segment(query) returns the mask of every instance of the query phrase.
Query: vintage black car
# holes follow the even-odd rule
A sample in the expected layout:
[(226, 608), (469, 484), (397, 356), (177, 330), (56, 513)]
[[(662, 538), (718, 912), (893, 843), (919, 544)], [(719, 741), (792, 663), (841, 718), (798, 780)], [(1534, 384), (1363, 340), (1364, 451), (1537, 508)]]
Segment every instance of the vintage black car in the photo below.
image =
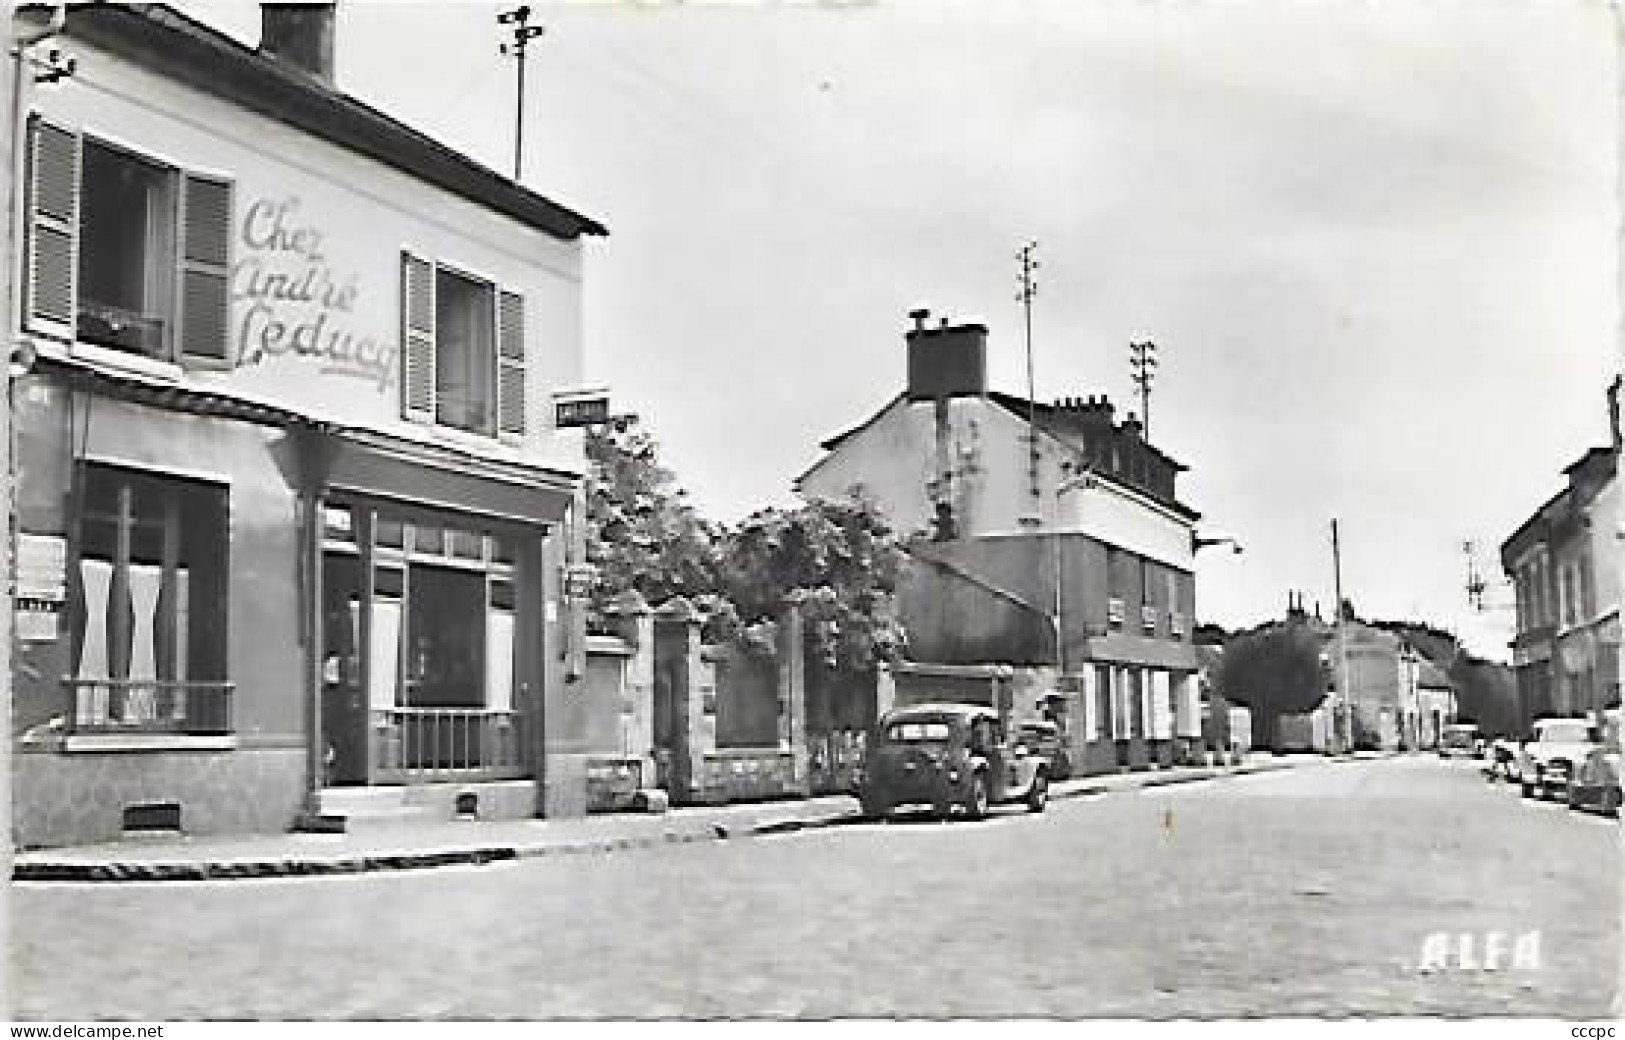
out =
[(1030, 811), (1042, 812), (1048, 803), (1049, 762), (1023, 745), (1009, 742), (999, 712), (984, 706), (934, 702), (896, 709), (879, 719), (867, 753), (859, 792), (865, 816), (881, 820), (903, 805), (924, 805), (945, 819), (957, 811), (969, 819), (981, 819), (994, 803), (1025, 802)]
[(1066, 750), (1064, 738), (1058, 725), (1050, 721), (1028, 721), (1017, 725), (1016, 742), (1047, 763), (1046, 775), (1050, 781), (1068, 779), (1071, 774), (1071, 762)]

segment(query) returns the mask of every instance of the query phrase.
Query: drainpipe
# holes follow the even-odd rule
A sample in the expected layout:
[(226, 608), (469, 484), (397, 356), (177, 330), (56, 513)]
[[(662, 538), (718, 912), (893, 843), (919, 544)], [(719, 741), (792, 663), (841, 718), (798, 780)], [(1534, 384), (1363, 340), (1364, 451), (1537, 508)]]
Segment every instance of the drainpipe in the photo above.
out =
[[(54, 7), (49, 23), (38, 29), (18, 32), (8, 7), (0, 32), (12, 61), (11, 108), (10, 112), (8, 186), (5, 251), (0, 262), (0, 291), (4, 296), (0, 319), (7, 323), (4, 340), (7, 344), (4, 407), (0, 409), (0, 500), (6, 515), (5, 535), (0, 550), (0, 716), (10, 717), (12, 704), (12, 666), (15, 631), (15, 550), (16, 544), (15, 459), (12, 398), (14, 381), (31, 363), (31, 348), (19, 337), (21, 309), (17, 288), (20, 263), (22, 187), (25, 127), (29, 95), (27, 49), (61, 31), (66, 18), (65, 7)], [(11, 772), (0, 768), (0, 806), (10, 832)], [(0, 996), (0, 1015), (11, 1018), (10, 1004)]]

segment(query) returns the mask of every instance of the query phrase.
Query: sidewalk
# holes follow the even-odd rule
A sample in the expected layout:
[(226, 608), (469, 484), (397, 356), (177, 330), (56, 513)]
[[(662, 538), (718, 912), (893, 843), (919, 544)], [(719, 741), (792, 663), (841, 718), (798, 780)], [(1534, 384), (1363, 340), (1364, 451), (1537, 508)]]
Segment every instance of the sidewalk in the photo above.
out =
[[(857, 821), (859, 814), (856, 798), (829, 794), (802, 800), (679, 808), (660, 815), (612, 814), (573, 819), (500, 821), (455, 821), (383, 827), (338, 834), (292, 833), (254, 836), (133, 838), (110, 843), (23, 852), (13, 856), (12, 877), (18, 881), (180, 881), (326, 875), (488, 863), (549, 856), (603, 853), (659, 845), (755, 837)], [(1081, 797), (1347, 760), (1312, 755), (1275, 757), (1265, 754), (1250, 755), (1243, 764), (1223, 767), (1188, 767), (1083, 777), (1052, 783), (1051, 798)]]

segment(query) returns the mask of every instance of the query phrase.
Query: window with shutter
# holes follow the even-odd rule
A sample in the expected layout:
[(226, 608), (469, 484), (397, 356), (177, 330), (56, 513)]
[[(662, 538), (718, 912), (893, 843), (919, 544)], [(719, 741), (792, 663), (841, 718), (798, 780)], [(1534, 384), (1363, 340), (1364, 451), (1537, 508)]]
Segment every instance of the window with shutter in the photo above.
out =
[(228, 358), (230, 236), (232, 219), (232, 185), (228, 182), (188, 174), (183, 180), (181, 265), (180, 346), (184, 356), (223, 361)]
[(173, 359), (177, 237), (178, 170), (131, 151), (86, 137), (81, 142), (75, 293), (75, 332), (77, 340), (125, 353), (166, 361)]
[(70, 338), (74, 336), (77, 262), (77, 241), (81, 179), (81, 144), (79, 135), (35, 117), (29, 128), (29, 173), (28, 178), (26, 286), (24, 324), (29, 331)]
[(403, 252), (401, 283), (401, 347), (404, 359), (401, 376), (402, 414), (407, 420), (432, 422), (435, 414), (435, 327), (434, 268), (428, 261)]
[(503, 291), (499, 298), (498, 333), (498, 430), (501, 434), (519, 436), (525, 433), (525, 412), (526, 382), (523, 299), (519, 294)]

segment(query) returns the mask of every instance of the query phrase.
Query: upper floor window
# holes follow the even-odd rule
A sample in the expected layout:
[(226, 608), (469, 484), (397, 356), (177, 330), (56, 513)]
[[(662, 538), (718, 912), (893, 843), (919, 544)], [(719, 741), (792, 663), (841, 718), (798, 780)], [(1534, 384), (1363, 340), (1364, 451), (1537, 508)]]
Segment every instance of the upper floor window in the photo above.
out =
[(522, 435), (525, 428), (525, 362), (522, 296), (427, 259), (402, 253), (402, 341), (405, 351), (402, 385), (402, 415), (409, 420), (430, 422), (483, 435)]
[(231, 184), (220, 179), (190, 173), (37, 118), (30, 123), (24, 321), (28, 330), (169, 362), (182, 357), (225, 360), (227, 339), (229, 248), (232, 209)]

